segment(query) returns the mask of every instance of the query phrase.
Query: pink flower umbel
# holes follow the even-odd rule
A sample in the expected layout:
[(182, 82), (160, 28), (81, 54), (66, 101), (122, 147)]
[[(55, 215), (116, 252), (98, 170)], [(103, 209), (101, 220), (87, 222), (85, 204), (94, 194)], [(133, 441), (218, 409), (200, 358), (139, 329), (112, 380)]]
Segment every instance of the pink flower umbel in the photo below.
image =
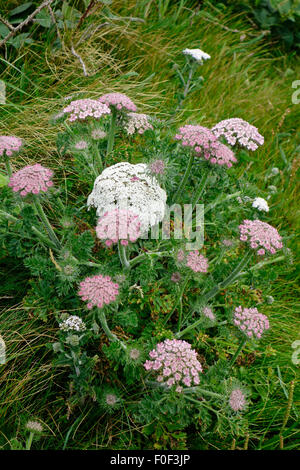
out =
[(229, 404), (233, 411), (241, 411), (245, 409), (246, 403), (246, 399), (244, 394), (241, 390), (237, 388), (232, 391), (229, 400)]
[(53, 184), (51, 179), (53, 175), (52, 170), (46, 168), (39, 164), (36, 164), (31, 166), (27, 166), (20, 170), (15, 173), (13, 173), (9, 181), (8, 186), (12, 188), (14, 192), (20, 192), (20, 195), (24, 197), (30, 193), (37, 195), (41, 192), (46, 192)]
[(91, 309), (95, 306), (102, 308), (105, 304), (109, 304), (115, 301), (118, 295), (119, 291), (119, 285), (113, 282), (109, 276), (97, 275), (91, 277), (87, 277), (85, 280), (80, 283), (80, 288), (78, 293), (84, 301), (88, 301), (87, 308)]
[(118, 93), (110, 93), (102, 95), (99, 99), (100, 103), (104, 103), (108, 106), (113, 107), (117, 110), (120, 111), (130, 111), (135, 112), (137, 109), (137, 107), (127, 95), (120, 93), (116, 92)]
[(242, 224), (239, 226), (240, 232), (240, 240), (250, 243), (251, 248), (257, 250), (257, 254), (261, 256), (265, 254), (267, 250), (271, 254), (275, 254), (277, 250), (281, 249), (283, 246), (281, 237), (276, 229), (267, 223), (261, 221), (257, 219), (258, 220), (244, 220)]
[(165, 162), (162, 160), (154, 160), (149, 166), (151, 173), (158, 175), (163, 175), (165, 170)]
[(99, 119), (103, 116), (110, 114), (110, 110), (108, 106), (102, 103), (97, 100), (89, 99), (82, 99), (78, 100), (73, 100), (68, 106), (63, 109), (63, 114), (69, 114), (68, 120), (71, 122), (80, 121), (85, 121), (88, 119)]
[(206, 273), (208, 269), (208, 260), (203, 255), (199, 254), (199, 250), (195, 250), (188, 253), (187, 257), (187, 261), (186, 265), (190, 268), (195, 272), (199, 272)]
[(12, 136), (0, 136), (0, 156), (2, 156), (5, 152), (7, 156), (12, 156), (13, 153), (19, 151), (22, 145), (22, 139)]
[(102, 217), (99, 218), (96, 229), (96, 233), (98, 238), (106, 241), (106, 245), (110, 247), (113, 243), (117, 243), (120, 239), (122, 245), (128, 245), (128, 241), (135, 242), (140, 236), (140, 227), (141, 225), (139, 217), (131, 211), (124, 209), (116, 209), (105, 213)]
[(126, 130), (127, 134), (132, 135), (135, 133), (142, 134), (146, 131), (153, 128), (148, 119), (148, 116), (145, 114), (136, 113), (132, 112), (127, 115), (128, 119), (124, 126), (125, 130)]
[(264, 141), (264, 137), (260, 135), (257, 128), (242, 119), (238, 118), (232, 118), (223, 120), (217, 124), (212, 128), (212, 131), (217, 138), (223, 136), (229, 144), (233, 146), (237, 143), (241, 146), (246, 148), (252, 151), (256, 150), (258, 146), (263, 145)]
[(269, 322), (267, 316), (264, 315), (258, 312), (257, 308), (243, 308), (240, 306), (235, 309), (233, 317), (233, 323), (249, 338), (253, 338), (260, 339), (265, 331), (269, 329)]
[(203, 315), (212, 321), (214, 321), (216, 318), (211, 308), (207, 306), (202, 309), (202, 311)]
[(191, 349), (191, 345), (185, 341), (173, 339), (173, 340), (166, 339), (165, 341), (157, 344), (155, 348), (149, 354), (151, 360), (147, 360), (144, 364), (145, 369), (155, 371), (158, 375), (156, 380), (161, 383), (169, 387), (176, 386), (176, 391), (181, 392), (183, 386), (189, 387), (200, 383), (199, 377), (199, 373), (202, 372), (202, 367), (197, 358), (197, 354), (195, 350)]
[(217, 138), (210, 129), (197, 125), (185, 125), (179, 129), (179, 133), (175, 135), (175, 140), (181, 140), (182, 145), (193, 148), (197, 156), (203, 156), (208, 161), (213, 164), (224, 165), (229, 168), (237, 161), (231, 149), (219, 142)]

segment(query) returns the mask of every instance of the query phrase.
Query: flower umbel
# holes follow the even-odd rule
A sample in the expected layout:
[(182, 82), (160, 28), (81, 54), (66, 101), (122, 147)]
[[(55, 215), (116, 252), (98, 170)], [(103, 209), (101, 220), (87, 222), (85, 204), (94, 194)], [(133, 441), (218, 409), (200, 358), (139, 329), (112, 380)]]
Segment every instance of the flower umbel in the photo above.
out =
[(203, 255), (199, 254), (199, 250), (195, 250), (188, 253), (187, 257), (187, 261), (186, 265), (190, 268), (195, 272), (199, 272), (206, 273), (208, 269), (208, 260)]
[(37, 433), (39, 434), (43, 432), (43, 426), (37, 421), (36, 421), (31, 420), (26, 423), (26, 429), (32, 433)]
[(193, 384), (198, 385), (200, 381), (199, 378), (199, 373), (202, 372), (202, 367), (197, 358), (197, 354), (195, 350), (191, 349), (191, 345), (185, 341), (176, 339), (170, 340), (168, 339), (163, 342), (157, 344), (155, 349), (152, 350), (149, 354), (151, 359), (146, 361), (144, 365), (146, 370), (152, 370), (158, 373), (157, 381), (169, 387), (176, 385), (176, 391), (181, 392), (183, 386), (191, 387)]
[(150, 123), (148, 119), (149, 117), (145, 114), (131, 112), (127, 114), (128, 119), (126, 123), (125, 122), (124, 129), (126, 130), (127, 134), (132, 135), (136, 132), (140, 134), (143, 134), (146, 130), (153, 129), (153, 127)]
[(185, 48), (187, 49), (183, 50), (183, 54), (187, 55), (193, 58), (195, 61), (200, 63), (201, 65), (203, 62), (203, 60), (206, 60), (211, 58), (211, 56), (200, 49), (191, 49)]
[(12, 136), (6, 136), (2, 135), (1, 137), (0, 135), (0, 156), (2, 156), (5, 152), (7, 156), (12, 156), (13, 153), (19, 151), (22, 145), (22, 139)]
[(80, 288), (78, 293), (84, 301), (88, 301), (87, 308), (90, 309), (96, 306), (101, 309), (105, 304), (109, 304), (115, 300), (119, 292), (119, 284), (112, 282), (110, 276), (96, 275), (91, 277), (87, 277), (85, 280), (80, 283)]
[(258, 312), (257, 308), (243, 308), (240, 306), (235, 309), (233, 317), (233, 323), (249, 338), (255, 338), (260, 339), (265, 331), (269, 329), (269, 322), (267, 316), (264, 315)]
[(80, 317), (79, 317), (75, 315), (71, 315), (73, 316), (69, 316), (66, 320), (62, 321), (59, 325), (60, 330), (67, 332), (70, 331), (74, 331), (81, 332), (86, 330), (86, 328), (85, 324)]
[(116, 92), (118, 93), (110, 93), (102, 95), (99, 99), (99, 102), (107, 105), (113, 107), (119, 111), (130, 111), (135, 112), (137, 109), (137, 107), (127, 95), (120, 93)]
[(234, 145), (238, 142), (240, 146), (245, 147), (249, 150), (254, 151), (259, 147), (257, 146), (263, 145), (264, 141), (264, 137), (260, 135), (257, 128), (242, 119), (238, 118), (232, 118), (223, 120), (218, 123), (212, 128), (212, 132), (219, 138), (219, 137), (223, 136), (230, 145)]
[(99, 218), (96, 230), (97, 237), (102, 240), (106, 240), (105, 244), (110, 247), (113, 243), (117, 243), (120, 239), (122, 245), (128, 245), (128, 239), (130, 242), (134, 242), (140, 237), (140, 228), (141, 224), (138, 216), (129, 210), (123, 209), (116, 209), (105, 213), (102, 217)]
[(275, 254), (277, 250), (281, 249), (283, 246), (281, 237), (276, 229), (270, 225), (257, 219), (255, 220), (244, 220), (242, 224), (239, 226), (240, 232), (240, 240), (242, 241), (249, 242), (251, 247), (256, 250), (258, 255), (264, 255), (267, 251), (272, 254)]
[(99, 119), (103, 116), (110, 114), (110, 110), (108, 106), (102, 103), (97, 100), (89, 99), (82, 99), (76, 100), (71, 102), (68, 106), (63, 109), (63, 114), (69, 114), (68, 120), (71, 122), (80, 121), (84, 121), (90, 118)]
[(27, 166), (20, 170), (15, 173), (13, 173), (9, 181), (8, 186), (12, 188), (14, 192), (20, 192), (20, 195), (24, 197), (30, 193), (34, 194), (38, 194), (41, 192), (46, 192), (53, 184), (51, 179), (53, 175), (52, 170), (46, 168), (39, 164), (34, 164), (36, 165)]
[(260, 211), (269, 212), (269, 207), (267, 202), (265, 199), (258, 197), (256, 198), (255, 198), (252, 204), (252, 207), (256, 208)]
[(205, 127), (198, 125), (185, 125), (179, 129), (179, 133), (175, 135), (175, 140), (181, 140), (182, 145), (190, 147), (195, 151), (197, 156), (203, 156), (208, 161), (213, 164), (224, 165), (229, 168), (237, 161), (231, 149), (218, 141), (217, 137), (213, 134), (211, 130)]
[(229, 400), (229, 404), (233, 411), (243, 411), (246, 405), (246, 401), (244, 393), (240, 390), (242, 389), (236, 388), (238, 389), (235, 389), (231, 392)]

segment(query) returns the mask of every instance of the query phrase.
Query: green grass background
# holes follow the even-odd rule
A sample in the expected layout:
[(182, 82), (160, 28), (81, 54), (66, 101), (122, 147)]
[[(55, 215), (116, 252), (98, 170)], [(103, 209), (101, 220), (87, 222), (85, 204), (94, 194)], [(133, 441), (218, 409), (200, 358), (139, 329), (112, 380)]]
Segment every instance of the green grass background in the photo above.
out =
[[(291, 343), (299, 338), (299, 291), (296, 260), (299, 213), (297, 195), (297, 175), (300, 145), (299, 136), (300, 106), (292, 103), (293, 82), (300, 79), (300, 64), (295, 52), (285, 52), (269, 37), (263, 38), (242, 12), (238, 15), (207, 2), (205, 8), (194, 1), (113, 1), (112, 12), (123, 17), (138, 17), (144, 21), (116, 20), (108, 19), (100, 7), (92, 18), (94, 27), (109, 22), (91, 36), (83, 39), (91, 30), (91, 19), (87, 19), (79, 31), (63, 31), (65, 49), (52, 48), (53, 35), (44, 33), (42, 39), (15, 52), (10, 49), (0, 57), (1, 78), (7, 85), (7, 104), (0, 107), (0, 134), (12, 134), (26, 139), (27, 151), (13, 161), (15, 170), (32, 161), (44, 162), (54, 169), (64, 167), (56, 151), (55, 143), (57, 128), (49, 124), (49, 117), (62, 109), (64, 96), (85, 91), (90, 98), (112, 90), (127, 93), (143, 112), (166, 118), (175, 106), (178, 83), (173, 67), (174, 62), (184, 64), (182, 50), (186, 48), (201, 48), (212, 56), (199, 71), (205, 80), (202, 90), (190, 94), (175, 119), (174, 128), (185, 123), (196, 123), (210, 127), (223, 118), (242, 117), (258, 127), (265, 138), (265, 144), (253, 154), (252, 161), (244, 164), (236, 173), (245, 171), (261, 190), (260, 196), (264, 196), (271, 181), (265, 178), (271, 168), (276, 166), (281, 170), (277, 181), (278, 193), (272, 197), (270, 215), (273, 225), (289, 234), (288, 244), (295, 261), (270, 287), (268, 294), (274, 296), (275, 302), (263, 310), (271, 319), (272, 330), (265, 351), (252, 366), (251, 372), (256, 389), (263, 399), (248, 412), (249, 436), (242, 436), (232, 445), (232, 438), (224, 439), (216, 433), (205, 439), (199, 434), (188, 439), (195, 448), (218, 449), (242, 448), (249, 437), (249, 449), (279, 449), (279, 433), (285, 416), (289, 384), (293, 380), (296, 384), (292, 409), (283, 433), (285, 450), (299, 448), (300, 437), (297, 422), (300, 414), (298, 382), (299, 368), (291, 362)], [(7, 345), (8, 365), (0, 371), (0, 445), (7, 446), (13, 437), (22, 435), (23, 419), (34, 416), (40, 418), (46, 426), (47, 437), (35, 444), (35, 448), (73, 449), (136, 448), (146, 446), (142, 430), (131, 421), (126, 411), (108, 420), (88, 406), (71, 409), (65, 401), (63, 391), (65, 386), (61, 371), (57, 372), (51, 367), (51, 355), (44, 345), (55, 340), (55, 328), (35, 318), (22, 308), (21, 300), (26, 290), (27, 276), (21, 264), (13, 267), (4, 258), (1, 262), (0, 331)], [(84, 61), (88, 72), (85, 78), (79, 60), (70, 53), (71, 42)], [(17, 1), (0, 2), (0, 10), (4, 12), (21, 3)], [(153, 436), (147, 445), (151, 447), (160, 445)]]

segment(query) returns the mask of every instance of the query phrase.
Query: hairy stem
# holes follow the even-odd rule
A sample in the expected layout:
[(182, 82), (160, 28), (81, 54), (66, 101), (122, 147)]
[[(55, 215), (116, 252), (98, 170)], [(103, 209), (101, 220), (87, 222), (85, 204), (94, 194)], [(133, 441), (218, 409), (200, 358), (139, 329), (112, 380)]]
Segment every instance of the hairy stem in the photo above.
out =
[(236, 351), (229, 364), (230, 369), (234, 364), (236, 360), (240, 353), (247, 341), (247, 338), (242, 338), (238, 347)]
[(52, 227), (45, 213), (39, 200), (37, 196), (34, 196), (34, 199), (33, 199), (35, 207), (42, 222), (49, 236), (51, 241), (53, 242), (57, 249), (61, 249), (61, 245), (57, 237), (54, 232)]
[(192, 210), (194, 209), (199, 200), (202, 195), (207, 183), (209, 174), (207, 171), (202, 177), (198, 186), (196, 190), (195, 196), (192, 202)]
[[(189, 273), (186, 277), (181, 287), (179, 294), (176, 299), (175, 302), (174, 306), (172, 310), (167, 317), (164, 322), (164, 325), (166, 325), (169, 320), (172, 316), (178, 305), (182, 300), (182, 297), (187, 285), (189, 280), (190, 280), (191, 274)], [(178, 328), (179, 330), (180, 328), (181, 322), (182, 320), (181, 315), (179, 315)]]
[(112, 152), (114, 145), (115, 134), (116, 124), (117, 113), (115, 109), (112, 109), (111, 115), (111, 119), (109, 132), (107, 144), (107, 151), (106, 156), (110, 155)]
[(124, 350), (126, 350), (127, 349), (125, 344), (113, 333), (111, 331), (108, 326), (105, 314), (104, 313), (103, 309), (98, 309), (98, 314), (99, 320), (104, 331), (109, 340), (113, 342), (119, 342), (119, 343)]
[(4, 151), (4, 159), (5, 165), (9, 179), (12, 175), (12, 171), (9, 158), (6, 153), (6, 151)]
[(194, 159), (194, 154), (195, 153), (191, 152), (187, 166), (182, 180), (177, 190), (173, 199), (173, 203), (177, 203), (176, 202), (181, 194), (185, 186), (191, 171), (192, 166)]
[[(227, 278), (222, 282), (218, 284), (209, 291), (201, 300), (201, 305), (204, 305), (221, 291), (234, 282), (241, 274), (241, 272), (249, 262), (252, 256), (252, 252), (249, 250), (241, 261)], [(188, 332), (192, 330), (198, 326), (202, 322), (202, 318), (195, 322), (176, 334), (176, 338), (179, 338), (183, 336)]]
[(120, 241), (118, 241), (118, 251), (120, 260), (122, 265), (124, 269), (129, 270), (131, 267), (130, 263), (127, 258), (126, 251), (126, 246), (122, 245)]

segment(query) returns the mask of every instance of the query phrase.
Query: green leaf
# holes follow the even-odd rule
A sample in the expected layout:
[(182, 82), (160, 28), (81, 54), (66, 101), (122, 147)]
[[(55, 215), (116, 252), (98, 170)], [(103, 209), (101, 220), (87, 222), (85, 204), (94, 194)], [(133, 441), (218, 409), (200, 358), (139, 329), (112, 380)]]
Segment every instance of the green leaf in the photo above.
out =
[(5, 175), (0, 174), (0, 187), (2, 187), (7, 186), (9, 178)]
[(4, 38), (8, 35), (10, 31), (8, 27), (2, 23), (0, 23), (0, 37)]
[(37, 23), (46, 28), (50, 28), (52, 24), (52, 20), (50, 15), (48, 11), (44, 9), (37, 14), (35, 18)]
[(27, 2), (17, 7), (11, 11), (10, 10), (9, 16), (14, 16), (23, 12), (30, 8), (32, 6), (33, 2)]

